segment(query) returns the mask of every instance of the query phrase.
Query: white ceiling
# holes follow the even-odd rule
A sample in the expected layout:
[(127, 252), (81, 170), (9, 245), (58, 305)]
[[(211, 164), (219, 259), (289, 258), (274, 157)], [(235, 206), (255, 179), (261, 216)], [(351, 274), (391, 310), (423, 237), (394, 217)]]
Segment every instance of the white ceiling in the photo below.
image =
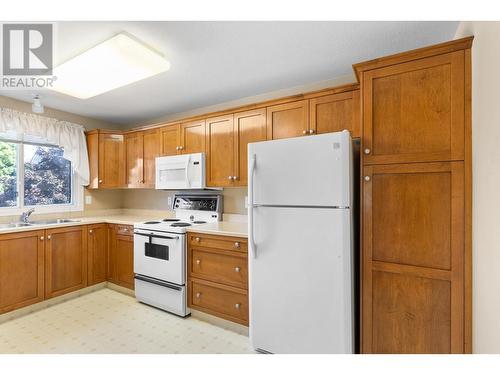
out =
[[(82, 100), (54, 92), (41, 92), (43, 103), (47, 106), (66, 111), (111, 122), (130, 124), (228, 101), (318, 81), (326, 80), (352, 73), (352, 64), (366, 60), (453, 39), (459, 22), (331, 22), (59, 22), (56, 29), (56, 65), (72, 57), (122, 31), (127, 31), (164, 54), (172, 64), (168, 72), (86, 100)], [(0, 95), (31, 101), (33, 91), (0, 91)]]

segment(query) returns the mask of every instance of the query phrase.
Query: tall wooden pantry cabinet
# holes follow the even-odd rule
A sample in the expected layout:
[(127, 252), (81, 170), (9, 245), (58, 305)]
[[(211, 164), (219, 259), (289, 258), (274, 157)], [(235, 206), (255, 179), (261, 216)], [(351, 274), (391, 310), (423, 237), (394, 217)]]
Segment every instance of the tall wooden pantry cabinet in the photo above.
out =
[(353, 66), (361, 84), (362, 116), (362, 240), (361, 269), (361, 352), (367, 353), (471, 353), (471, 212), (471, 121), (470, 106), (472, 37), (434, 46), (361, 63)]

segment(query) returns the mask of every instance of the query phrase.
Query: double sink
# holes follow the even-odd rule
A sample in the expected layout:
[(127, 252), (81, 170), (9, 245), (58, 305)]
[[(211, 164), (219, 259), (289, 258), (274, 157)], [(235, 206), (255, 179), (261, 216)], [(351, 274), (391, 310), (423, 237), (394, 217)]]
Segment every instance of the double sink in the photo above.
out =
[(69, 223), (75, 223), (80, 222), (80, 220), (68, 219), (52, 219), (50, 220), (41, 220), (26, 222), (16, 222), (0, 224), (0, 229), (12, 228), (33, 227), (44, 225), (58, 224)]

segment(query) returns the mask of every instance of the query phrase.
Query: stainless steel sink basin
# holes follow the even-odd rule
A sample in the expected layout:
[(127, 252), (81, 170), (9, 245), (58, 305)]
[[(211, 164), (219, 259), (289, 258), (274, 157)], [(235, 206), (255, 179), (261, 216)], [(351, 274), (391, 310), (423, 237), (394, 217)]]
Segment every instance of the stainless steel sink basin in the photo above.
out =
[(61, 224), (64, 223), (73, 223), (80, 222), (80, 220), (68, 219), (51, 219), (49, 220), (42, 220), (32, 221), (31, 224), (38, 225)]
[(24, 223), (18, 222), (20, 223), (10, 223), (0, 224), (0, 229), (5, 228), (9, 228), (26, 227), (33, 226), (33, 224), (31, 223)]

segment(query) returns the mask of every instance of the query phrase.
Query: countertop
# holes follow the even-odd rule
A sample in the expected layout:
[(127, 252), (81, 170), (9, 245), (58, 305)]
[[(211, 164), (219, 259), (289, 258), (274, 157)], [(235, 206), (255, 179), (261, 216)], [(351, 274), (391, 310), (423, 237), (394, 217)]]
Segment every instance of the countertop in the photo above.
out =
[[(133, 225), (134, 223), (149, 220), (155, 220), (164, 218), (164, 216), (158, 217), (153, 217), (150, 215), (136, 215), (119, 214), (115, 215), (79, 217), (70, 218), (73, 220), (78, 220), (74, 222), (37, 225), (25, 227), (4, 228), (0, 228), (0, 234), (40, 230), (63, 227), (104, 223), (127, 225)], [(188, 229), (189, 232), (196, 232), (210, 234), (222, 235), (240, 237), (247, 237), (247, 224), (244, 222), (222, 221), (221, 222), (204, 224)]]
[(221, 221), (220, 222), (197, 225), (196, 227), (190, 227), (187, 232), (192, 232), (210, 234), (230, 236), (241, 237), (247, 237), (248, 230), (247, 223), (243, 222)]

